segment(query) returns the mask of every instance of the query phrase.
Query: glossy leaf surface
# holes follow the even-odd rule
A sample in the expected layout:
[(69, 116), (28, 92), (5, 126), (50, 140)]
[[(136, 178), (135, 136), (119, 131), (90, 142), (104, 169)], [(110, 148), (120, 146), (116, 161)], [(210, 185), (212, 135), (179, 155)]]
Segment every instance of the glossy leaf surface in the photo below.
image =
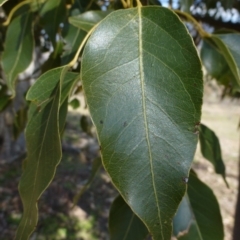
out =
[(200, 62), (191, 38), (185, 27), (176, 15), (170, 10), (159, 7), (144, 7), (113, 12), (100, 23), (92, 34), (84, 50), (83, 56), (81, 77), (87, 101), (93, 121), (96, 126), (101, 149), (104, 167), (111, 177), (114, 184), (124, 199), (147, 226), (154, 239), (170, 239), (172, 230), (172, 219), (185, 192), (186, 186), (183, 180), (188, 174), (197, 143), (197, 134), (195, 134), (195, 124), (199, 122), (202, 102), (202, 75)]
[(99, 22), (104, 18), (111, 12), (109, 11), (89, 11), (82, 14), (75, 16), (73, 16), (69, 18), (69, 22), (76, 27), (83, 30), (87, 32), (90, 31), (93, 26)]
[(125, 202), (121, 196), (118, 196), (114, 201), (112, 204), (109, 217), (109, 225), (110, 239), (113, 240), (145, 240), (148, 234), (148, 231), (146, 227), (140, 219), (135, 215), (131, 209)]
[(221, 149), (218, 137), (216, 135), (213, 131), (206, 126), (202, 124), (201, 123), (200, 129), (200, 133), (199, 137), (200, 141), (201, 151), (204, 157), (212, 163), (215, 169), (215, 172), (222, 175), (227, 185), (228, 185), (225, 178), (225, 166), (222, 157), (221, 153)]
[(3, 71), (5, 72), (9, 89), (14, 97), (15, 93), (15, 82), (19, 73), (23, 72), (30, 64), (32, 60), (34, 44), (33, 38), (32, 27), (32, 13), (27, 12), (21, 15), (20, 15), (13, 19), (8, 28), (5, 43), (5, 48), (2, 57), (2, 63)]
[(212, 191), (209, 187), (199, 180), (194, 172), (191, 171), (188, 186), (187, 195), (183, 198), (173, 222), (174, 228), (174, 235), (180, 240), (217, 240), (223, 240), (224, 236), (222, 220), (220, 211), (218, 203), (216, 198)]

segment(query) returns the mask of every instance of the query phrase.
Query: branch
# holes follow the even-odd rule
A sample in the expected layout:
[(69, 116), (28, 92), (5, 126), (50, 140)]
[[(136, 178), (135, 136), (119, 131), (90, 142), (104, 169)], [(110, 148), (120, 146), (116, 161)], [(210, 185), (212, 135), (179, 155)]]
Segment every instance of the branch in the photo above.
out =
[(224, 22), (219, 19), (214, 19), (214, 18), (209, 16), (209, 15), (204, 16), (198, 15), (191, 15), (198, 21), (202, 21), (200, 22), (206, 23), (212, 26), (216, 29), (225, 28), (235, 30), (240, 32), (240, 23)]

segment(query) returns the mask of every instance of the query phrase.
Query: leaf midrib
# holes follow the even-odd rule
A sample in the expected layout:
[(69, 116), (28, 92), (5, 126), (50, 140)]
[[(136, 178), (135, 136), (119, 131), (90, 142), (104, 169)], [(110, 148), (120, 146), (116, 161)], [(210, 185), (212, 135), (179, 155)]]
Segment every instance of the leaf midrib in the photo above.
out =
[(152, 156), (151, 147), (149, 136), (148, 124), (147, 120), (146, 111), (146, 106), (145, 87), (144, 89), (145, 81), (144, 76), (143, 57), (143, 53), (142, 48), (143, 50), (142, 31), (142, 16), (141, 7), (138, 7), (139, 25), (139, 64), (140, 78), (141, 88), (142, 98), (142, 102), (144, 121), (144, 125), (146, 137), (148, 148), (149, 157), (152, 182), (154, 193), (156, 203), (158, 212), (159, 224), (160, 224), (161, 232), (162, 239), (164, 240), (163, 231), (162, 220), (161, 222), (160, 211), (159, 202), (158, 200), (156, 187), (155, 182), (155, 178), (153, 168), (153, 160)]
[(28, 25), (28, 21), (30, 14), (28, 13), (26, 13), (27, 17), (26, 21), (23, 23), (25, 23), (23, 28), (22, 33), (20, 38), (21, 44), (17, 52), (17, 57), (15, 61), (12, 69), (9, 73), (9, 77), (12, 82), (15, 79), (12, 79), (12, 76), (19, 61), (20, 55), (20, 53), (22, 50), (23, 45), (24, 41), (22, 41), (22, 40), (25, 35), (26, 29), (27, 23)]
[(127, 237), (130, 231), (133, 221), (134, 217), (134, 213), (133, 212), (130, 220), (126, 231), (124, 236), (123, 240), (127, 239)]
[[(232, 55), (232, 54), (226, 45), (222, 40), (222, 39), (217, 36), (213, 36), (213, 38), (217, 39), (223, 47), (224, 51), (223, 50), (223, 54), (227, 60), (228, 59), (227, 63), (233, 73), (233, 74), (236, 79), (239, 85), (240, 80), (238, 79), (240, 78), (239, 73), (240, 75), (238, 67)], [(234, 65), (235, 69), (238, 72), (232, 71), (233, 70), (229, 63), (229, 60), (230, 60), (233, 65)], [(219, 47), (218, 41), (217, 44)], [(237, 77), (236, 75), (237, 73)]]
[[(54, 98), (53, 98), (50, 112), (48, 116), (49, 116), (47, 120), (46, 126), (45, 129), (42, 140), (40, 149), (39, 156), (37, 160), (37, 163), (36, 172), (33, 184), (33, 192), (31, 196), (30, 204), (28, 205), (32, 206), (33, 198), (33, 197), (35, 194), (35, 188), (37, 179), (40, 179), (38, 178), (37, 178), (39, 167), (39, 165), (40, 161), (39, 161), (42, 154), (42, 150), (46, 136), (46, 130), (48, 127), (52, 112), (55, 99), (57, 95), (56, 94)], [(21, 240), (24, 233), (27, 223), (28, 219), (27, 218), (23, 227), (22, 233), (20, 237)], [(30, 209), (31, 211), (31, 206), (26, 214), (27, 217), (29, 214)]]
[(69, 21), (71, 24), (76, 24), (74, 25), (80, 29), (81, 29), (85, 28), (83, 27), (78, 26), (81, 24), (85, 24), (85, 25), (93, 27), (96, 23), (92, 22), (89, 22), (85, 20), (85, 21), (80, 19), (80, 20), (76, 18), (70, 18)]

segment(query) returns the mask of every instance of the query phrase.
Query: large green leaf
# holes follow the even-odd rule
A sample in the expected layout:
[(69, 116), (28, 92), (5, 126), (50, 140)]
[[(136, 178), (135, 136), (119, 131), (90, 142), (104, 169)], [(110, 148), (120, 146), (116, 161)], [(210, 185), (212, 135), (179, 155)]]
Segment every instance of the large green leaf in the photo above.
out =
[(109, 11), (89, 11), (82, 14), (75, 16), (69, 17), (69, 22), (74, 26), (87, 32), (90, 31), (93, 26), (94, 26), (104, 18), (111, 12)]
[(225, 166), (222, 157), (221, 153), (221, 149), (220, 144), (218, 138), (214, 132), (206, 126), (202, 124), (201, 123), (200, 129), (200, 133), (199, 137), (200, 141), (201, 151), (204, 157), (212, 163), (215, 169), (215, 172), (222, 175), (223, 178), (227, 185), (228, 187), (228, 185), (225, 178), (226, 177), (225, 172)]
[(19, 73), (23, 72), (30, 64), (32, 60), (34, 44), (33, 38), (32, 27), (33, 18), (32, 17), (32, 13), (26, 12), (13, 19), (11, 23), (8, 28), (5, 43), (5, 48), (2, 57), (2, 63), (3, 71), (5, 72), (9, 89), (12, 93), (13, 97), (15, 94), (15, 82)]
[(146, 227), (140, 219), (135, 215), (131, 209), (125, 202), (121, 196), (118, 196), (114, 201), (112, 204), (109, 217), (109, 225), (110, 239), (113, 240), (145, 240), (148, 234), (148, 231)]
[(239, 44), (240, 38), (240, 34), (234, 33), (231, 33), (227, 34), (217, 34), (211, 35), (211, 38), (218, 47), (225, 58), (235, 78), (235, 81), (239, 88), (240, 86), (240, 50), (238, 46)]
[(172, 230), (172, 219), (185, 192), (187, 186), (182, 179), (188, 175), (198, 139), (196, 125), (200, 119), (202, 99), (202, 78), (201, 65), (193, 42), (184, 25), (174, 13), (166, 8), (156, 7), (143, 7), (113, 12), (102, 21), (93, 32), (84, 50), (82, 58), (82, 68), (81, 77), (86, 98), (93, 121), (97, 129), (98, 138), (101, 146), (101, 151), (104, 167), (111, 177), (114, 184), (124, 199), (146, 225), (155, 240), (170, 239)]
[(219, 206), (216, 198), (214, 194), (210, 188), (198, 179), (195, 173), (191, 171), (188, 186), (187, 195), (183, 198), (173, 222), (173, 232), (176, 237), (180, 240), (217, 240), (223, 240), (224, 236), (222, 220)]

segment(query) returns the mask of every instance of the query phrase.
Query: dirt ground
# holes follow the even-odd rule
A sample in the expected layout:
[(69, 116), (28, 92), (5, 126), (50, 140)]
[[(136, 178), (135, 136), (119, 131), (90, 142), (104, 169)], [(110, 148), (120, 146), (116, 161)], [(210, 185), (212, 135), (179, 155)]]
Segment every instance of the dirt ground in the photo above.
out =
[[(108, 240), (107, 225), (110, 204), (118, 193), (112, 186), (109, 179), (102, 169), (98, 173), (95, 180), (92, 185), (79, 201), (77, 206), (71, 210), (72, 202), (74, 197), (83, 186), (90, 174), (93, 159), (98, 156), (99, 147), (95, 139), (90, 135), (83, 132), (80, 125), (80, 116), (79, 111), (76, 112), (70, 111), (66, 128), (63, 138), (63, 159), (57, 170), (56, 177), (48, 189), (43, 195), (39, 202), (39, 222), (36, 231), (30, 240), (56, 240), (60, 239), (81, 240)], [(231, 188), (227, 188), (221, 176), (215, 174), (212, 166), (202, 157), (198, 146), (193, 166), (201, 180), (211, 187), (216, 195), (220, 205), (225, 231), (225, 240), (231, 240), (232, 232), (234, 221), (234, 213), (237, 193), (237, 189), (239, 138), (239, 132), (237, 128), (239, 122), (240, 110), (240, 102), (226, 100), (221, 102), (218, 95), (213, 95), (209, 94), (204, 100), (202, 115), (202, 122), (214, 131), (220, 140), (223, 158), (226, 166), (227, 180)], [(14, 238), (14, 234), (21, 217), (22, 208), (17, 189), (17, 185), (21, 175), (21, 163), (22, 159), (8, 164), (0, 164), (0, 240), (9, 240)]]

